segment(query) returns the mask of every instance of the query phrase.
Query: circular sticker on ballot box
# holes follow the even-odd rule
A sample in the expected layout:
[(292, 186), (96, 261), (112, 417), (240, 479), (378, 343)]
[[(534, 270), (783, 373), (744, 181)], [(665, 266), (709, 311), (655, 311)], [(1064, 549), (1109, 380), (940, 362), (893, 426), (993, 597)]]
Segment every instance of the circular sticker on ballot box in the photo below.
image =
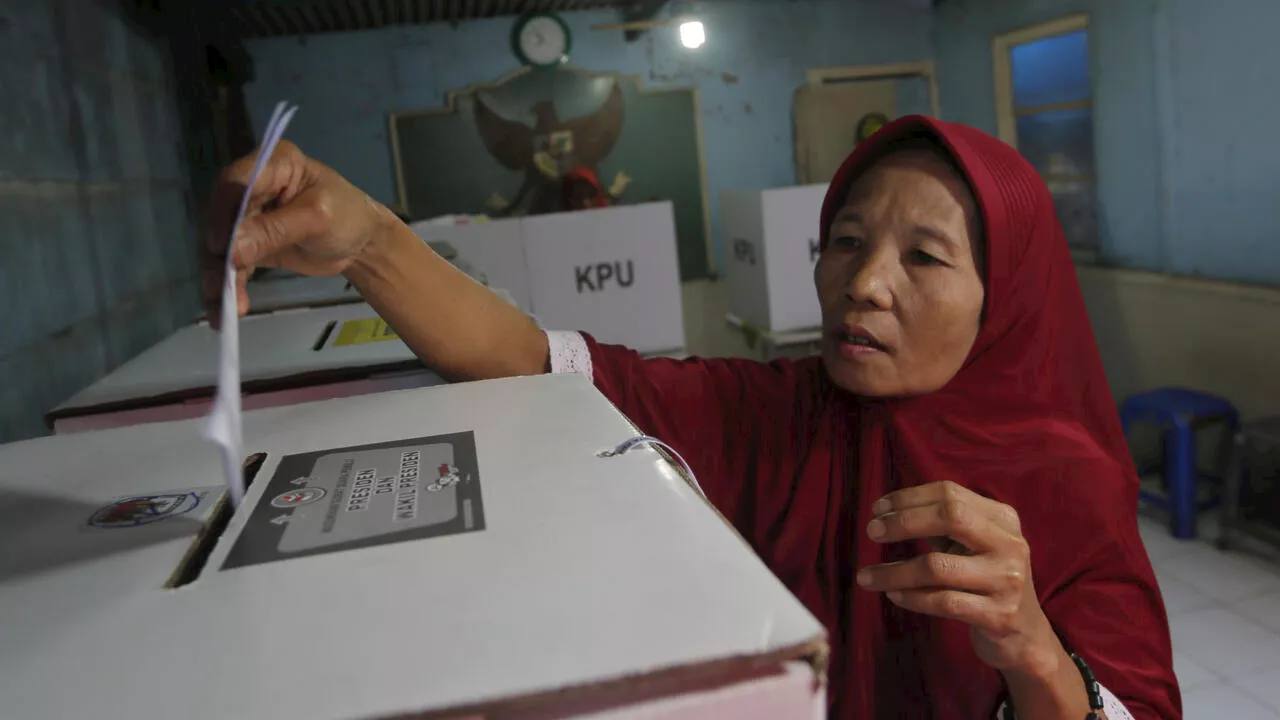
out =
[(272, 506), (278, 508), (293, 508), (311, 504), (321, 499), (327, 494), (323, 488), (302, 488), (284, 492), (273, 498), (271, 502)]
[(127, 528), (144, 526), (169, 518), (186, 514), (198, 506), (205, 493), (198, 492), (179, 492), (119, 498), (96, 511), (88, 520), (88, 525), (99, 528)]

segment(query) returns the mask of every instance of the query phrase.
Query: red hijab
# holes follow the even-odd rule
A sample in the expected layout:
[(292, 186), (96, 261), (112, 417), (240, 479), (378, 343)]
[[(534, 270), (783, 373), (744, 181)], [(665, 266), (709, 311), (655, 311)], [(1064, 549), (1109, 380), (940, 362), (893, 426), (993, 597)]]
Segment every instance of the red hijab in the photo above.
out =
[(873, 501), (902, 487), (951, 480), (1016, 508), (1030, 547), (1033, 579), (1041, 606), (1068, 649), (1086, 658), (1100, 681), (1140, 720), (1180, 717), (1165, 610), (1136, 524), (1137, 482), (1092, 334), (1069, 252), (1047, 188), (1033, 168), (1010, 147), (974, 129), (916, 116), (897, 120), (860, 145), (835, 175), (821, 213), (821, 241), (855, 178), (901, 141), (924, 135), (949, 152), (976, 198), (986, 235), (985, 304), (981, 331), (960, 372), (940, 391), (916, 398), (881, 400), (854, 397), (830, 383), (818, 358), (763, 364), (742, 360), (644, 360), (632, 351), (589, 341), (596, 386), (647, 433), (671, 442), (689, 461), (712, 503), (736, 526), (774, 573), (828, 628), (832, 648), (829, 687), (833, 718), (848, 720), (923, 718), (978, 720), (990, 719), (1005, 694), (1001, 675), (976, 659), (966, 625), (899, 609), (878, 593), (863, 591), (852, 581), (858, 568), (914, 555), (928, 548), (874, 544), (865, 534)]
[[(1092, 333), (1070, 254), (1047, 187), (1027, 161), (1004, 142), (965, 126), (914, 116), (897, 120), (860, 145), (838, 170), (821, 209), (822, 244), (855, 179), (898, 141), (924, 135), (943, 145), (963, 172), (980, 208), (986, 246), (985, 305), (981, 330), (962, 369), (942, 391), (910, 399), (859, 403), (857, 529), (866, 527), (871, 502), (893, 489), (950, 479), (1017, 508), (1033, 550), (1033, 577), (1042, 603), (1069, 650), (1119, 661), (1105, 673), (1123, 699), (1128, 683), (1156, 685), (1164, 691), (1159, 717), (1176, 717), (1178, 702), (1166, 619), (1149, 561), (1136, 531), (1137, 480)], [(1002, 689), (997, 672), (971, 672), (976, 663), (965, 626), (901, 610), (870, 593), (854, 592), (854, 650), (840, 680), (858, 712), (841, 712), (842, 717), (982, 717)], [(857, 539), (856, 568), (910, 556), (920, 549), (887, 548)], [(1111, 614), (1128, 629), (1123, 635), (1101, 636), (1089, 631), (1093, 614)], [(1135, 612), (1105, 590), (1117, 584), (1139, 589), (1148, 607)], [(874, 698), (896, 686), (903, 704), (890, 710)], [(1100, 578), (1091, 592), (1073, 594), (1071, 584), (1088, 576)]]

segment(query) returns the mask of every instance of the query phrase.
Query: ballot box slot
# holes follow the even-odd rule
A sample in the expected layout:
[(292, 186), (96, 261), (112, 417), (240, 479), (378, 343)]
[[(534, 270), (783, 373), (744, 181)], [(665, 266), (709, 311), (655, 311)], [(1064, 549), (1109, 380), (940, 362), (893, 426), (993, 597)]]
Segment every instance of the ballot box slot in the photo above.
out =
[(324, 328), (313, 345), (312, 350), (317, 352), (322, 350), (325, 346), (329, 338), (333, 332), (337, 324), (337, 321), (329, 321)]
[[(177, 588), (191, 584), (201, 573), (218, 542), (227, 529), (235, 511), (228, 497), (224, 495), (218, 506), (177, 567), (164, 587)], [(266, 459), (266, 453), (259, 453), (249, 457), (244, 466), (244, 482), (246, 490), (251, 486)]]

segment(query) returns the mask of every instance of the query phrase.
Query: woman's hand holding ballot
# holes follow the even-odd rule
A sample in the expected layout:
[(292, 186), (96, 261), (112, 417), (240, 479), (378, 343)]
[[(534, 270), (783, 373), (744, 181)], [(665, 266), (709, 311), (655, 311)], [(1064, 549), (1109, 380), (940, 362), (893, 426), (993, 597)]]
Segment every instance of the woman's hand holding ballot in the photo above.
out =
[[(546, 336), (531, 318), (439, 256), (392, 212), (325, 165), (304, 155), (294, 144), (281, 140), (256, 181), (230, 252), (237, 275), (237, 309), (241, 316), (250, 310), (246, 284), (257, 267), (277, 267), (309, 275), (345, 275), (376, 311), (427, 366), (453, 379), (470, 380), (545, 373), (549, 356)], [(219, 178), (213, 199), (210, 234), (202, 244), (204, 302), (209, 319), (217, 322), (231, 227), (257, 157), (250, 155), (229, 166)]]

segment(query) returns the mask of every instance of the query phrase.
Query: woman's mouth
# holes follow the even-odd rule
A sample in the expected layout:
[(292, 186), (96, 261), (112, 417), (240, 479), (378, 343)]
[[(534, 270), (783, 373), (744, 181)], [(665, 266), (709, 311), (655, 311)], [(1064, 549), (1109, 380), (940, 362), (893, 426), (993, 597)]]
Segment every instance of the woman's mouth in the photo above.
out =
[(835, 330), (834, 337), (836, 348), (840, 356), (849, 359), (856, 359), (865, 357), (869, 355), (886, 352), (887, 348), (879, 342), (868, 332), (859, 328), (852, 329), (848, 328)]

